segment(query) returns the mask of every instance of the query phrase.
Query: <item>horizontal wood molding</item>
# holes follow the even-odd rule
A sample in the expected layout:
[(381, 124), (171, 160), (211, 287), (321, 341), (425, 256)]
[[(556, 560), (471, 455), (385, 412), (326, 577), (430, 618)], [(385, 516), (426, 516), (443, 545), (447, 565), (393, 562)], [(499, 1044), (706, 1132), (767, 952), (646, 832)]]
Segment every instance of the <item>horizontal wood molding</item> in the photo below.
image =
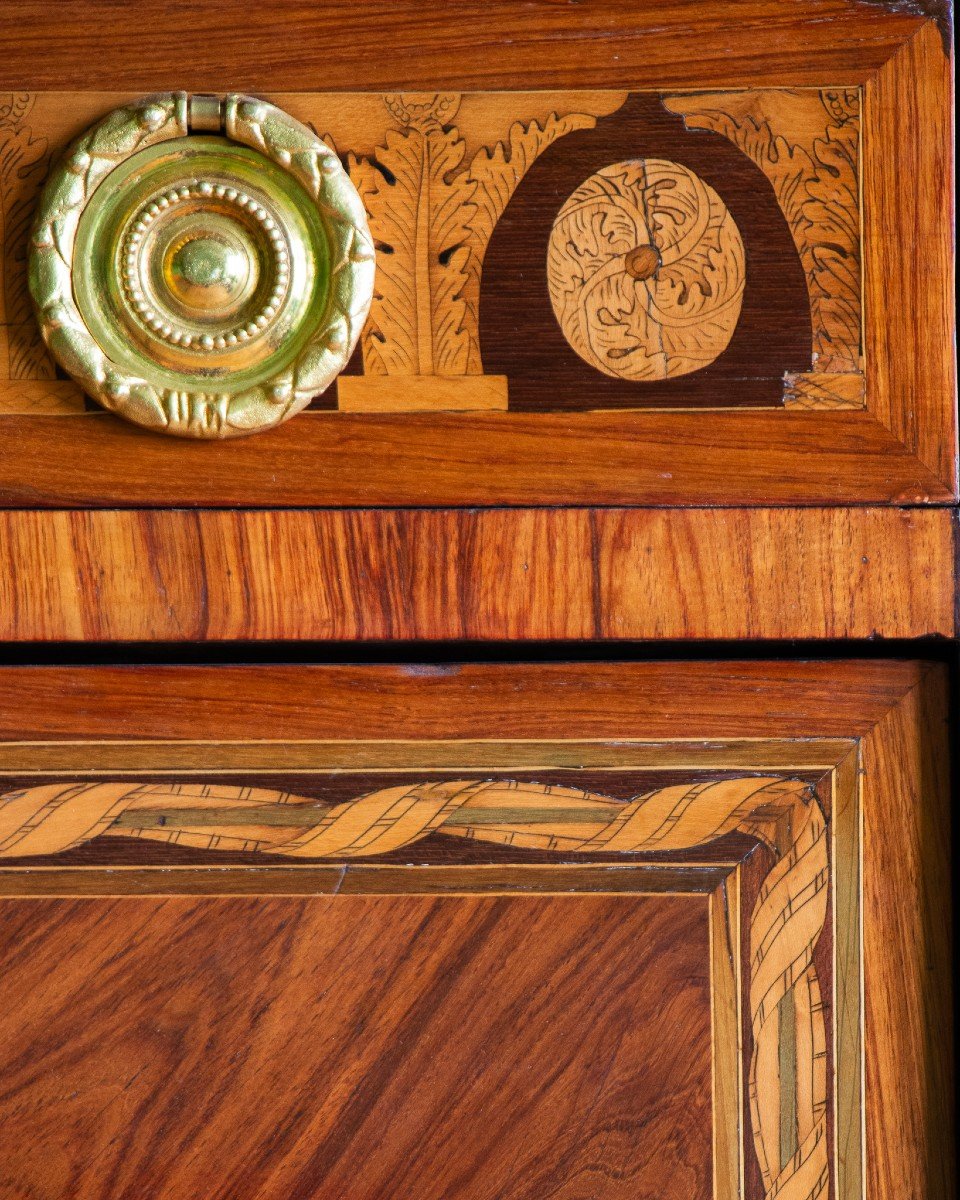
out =
[(0, 513), (0, 641), (436, 640), (443, 639), (678, 639), (911, 637), (954, 634), (954, 534), (958, 523), (953, 510), (825, 509), (783, 510), (497, 510), (484, 511), (80, 511)]
[(138, 4), (136, 19), (118, 20), (115, 4), (97, 0), (78, 6), (51, 6), (42, 0), (20, 0), (15, 17), (0, 28), (0, 89), (61, 88), (67, 78), (93, 88), (222, 90), (228, 76), (230, 89), (269, 90), (282, 77), (287, 88), (311, 88), (320, 77), (329, 89), (432, 90), (439, 87), (667, 86), (781, 82), (787, 74), (791, 83), (858, 82), (881, 65), (924, 22), (921, 3), (858, 3), (854, 0), (738, 0), (735, 20), (728, 0), (670, 6), (601, 0), (585, 6), (544, 0), (506, 0), (493, 8), (477, 0), (444, 4), (442, 15), (411, 0), (360, 6), (339, 1), (317, 5), (296, 0), (232, 10), (226, 20), (222, 4), (196, 0), (173, 7), (156, 0)]
[(563, 663), (458, 664), (441, 666), (0, 667), (0, 738), (10, 740), (144, 737), (206, 740), (259, 739), (274, 730), (287, 739), (575, 738), (747, 737), (850, 738), (864, 735), (907, 693), (938, 669), (917, 662), (840, 660), (829, 662), (688, 662), (575, 664)]
[(349, 895), (428, 894), (450, 895), (483, 894), (539, 894), (663, 892), (709, 892), (721, 885), (730, 872), (729, 865), (699, 868), (629, 865), (619, 861), (614, 865), (551, 866), (540, 869), (515, 865), (469, 868), (444, 866), (316, 865), (292, 870), (284, 866), (242, 867), (174, 867), (130, 869), (102, 868), (0, 868), (0, 897), (78, 896), (262, 895)]
[(773, 505), (832, 503), (892, 504), (948, 503), (953, 491), (872, 414), (865, 411), (735, 410), (560, 413), (391, 414), (307, 413), (268, 433), (214, 444), (148, 434), (112, 415), (97, 413), (77, 417), (11, 416), (0, 419), (4, 450), (0, 468), (0, 504), (11, 507), (166, 506), (307, 507), (311, 506), (652, 504)]

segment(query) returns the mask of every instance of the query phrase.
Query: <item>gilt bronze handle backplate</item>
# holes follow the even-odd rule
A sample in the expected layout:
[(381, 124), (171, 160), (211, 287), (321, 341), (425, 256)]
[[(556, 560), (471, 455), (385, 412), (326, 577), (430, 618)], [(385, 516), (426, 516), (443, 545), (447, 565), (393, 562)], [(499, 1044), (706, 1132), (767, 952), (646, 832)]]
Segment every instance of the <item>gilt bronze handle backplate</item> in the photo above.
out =
[(226, 438), (266, 429), (290, 418), (329, 386), (348, 361), (367, 315), (373, 294), (374, 252), (363, 204), (336, 154), (316, 134), (270, 103), (239, 95), (220, 97), (172, 93), (148, 97), (109, 113), (71, 145), (53, 171), (42, 194), (30, 250), (30, 288), (45, 341), (59, 364), (99, 403), (128, 420), (165, 433), (198, 438)]

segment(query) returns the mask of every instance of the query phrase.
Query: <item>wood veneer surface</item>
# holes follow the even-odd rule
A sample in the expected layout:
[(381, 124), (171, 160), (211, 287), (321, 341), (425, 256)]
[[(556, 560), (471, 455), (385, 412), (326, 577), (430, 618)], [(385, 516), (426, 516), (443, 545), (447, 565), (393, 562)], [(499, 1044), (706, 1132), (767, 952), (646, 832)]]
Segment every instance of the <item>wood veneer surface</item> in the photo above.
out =
[(445, 898), (409, 897), (4, 902), (3, 906), (0, 1104), (4, 1110), (3, 1190), (41, 1200), (143, 1195), (240, 1200), (377, 1200), (387, 1194), (400, 1200), (542, 1200), (544, 1195), (618, 1200), (656, 1194), (664, 1200), (706, 1200), (711, 1195), (709, 958), (705, 897)]
[(947, 510), (642, 510), (251, 512), (0, 512), (0, 641), (136, 641), (507, 639), (681, 639), (902, 637), (955, 634), (954, 514)]
[(177, 64), (178, 87), (211, 90), (227, 76), (239, 87), (267, 89), (280, 73), (291, 87), (314, 87), (320, 70), (328, 88), (349, 89), (363, 78), (371, 88), (423, 90), (444, 86), (616, 86), (622, 80), (634, 86), (718, 85), (738, 80), (770, 81), (789, 69), (797, 82), (820, 82), (825, 74), (847, 83), (876, 68), (924, 23), (925, 4), (857, 3), (852, 0), (801, 0), (786, 7), (772, 0), (740, 1), (733, 21), (729, 1), (627, 5), (620, 0), (601, 0), (587, 8), (544, 0), (507, 0), (493, 8), (476, 0), (444, 5), (444, 20), (413, 0), (355, 6), (338, 0), (319, 5), (287, 0), (272, 5), (228, 9), (209, 0), (195, 0), (172, 7), (159, 0), (139, 4), (137, 21), (123, 20), (109, 0), (92, 0), (54, 10), (42, 0), (21, 0), (0, 31), (0, 87), (57, 87), (79, 72), (89, 87), (166, 88), (169, 84), (171, 61)]

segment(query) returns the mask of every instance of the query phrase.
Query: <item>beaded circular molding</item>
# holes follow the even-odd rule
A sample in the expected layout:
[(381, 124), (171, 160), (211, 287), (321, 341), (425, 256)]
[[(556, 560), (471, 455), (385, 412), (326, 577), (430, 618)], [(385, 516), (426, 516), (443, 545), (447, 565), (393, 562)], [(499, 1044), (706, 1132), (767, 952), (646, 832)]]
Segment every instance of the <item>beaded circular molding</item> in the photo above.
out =
[(549, 241), (547, 269), (551, 307), (569, 344), (583, 360), (606, 375), (637, 382), (679, 377), (709, 365), (727, 348), (739, 321), (745, 284), (745, 252), (739, 230), (718, 193), (691, 170), (669, 160), (639, 159), (612, 164), (591, 175), (571, 194), (558, 212)]
[(214, 104), (222, 132), (204, 121), (201, 132), (190, 132), (191, 101), (184, 93), (148, 97), (109, 114), (72, 144), (44, 188), (30, 249), (30, 288), (43, 336), (55, 359), (96, 401), (129, 420), (166, 433), (199, 438), (225, 438), (254, 432), (287, 420), (328, 387), (348, 361), (368, 312), (373, 293), (374, 251), (362, 202), (335, 153), (308, 129), (270, 103), (233, 94)]
[[(126, 236), (121, 256), (124, 287), (129, 301), (147, 328), (171, 344), (189, 347), (195, 343), (203, 349), (223, 349), (256, 336), (273, 320), (289, 289), (289, 255), (281, 227), (270, 213), (252, 197), (224, 184), (197, 183), (173, 188), (149, 204)], [(195, 200), (202, 206), (218, 201), (236, 208), (241, 226), (246, 215), (260, 225), (266, 245), (273, 288), (264, 303), (244, 313), (242, 305), (259, 278), (259, 256), (239, 230), (226, 227), (218, 231), (209, 211), (200, 221), (184, 222), (181, 210)], [(199, 319), (208, 312), (216, 323), (215, 331), (199, 332), (182, 318), (193, 310)], [(160, 241), (161, 289), (151, 287), (151, 260)], [(241, 318), (236, 325), (223, 324), (223, 319), (239, 314)], [(156, 226), (167, 231), (157, 236)]]

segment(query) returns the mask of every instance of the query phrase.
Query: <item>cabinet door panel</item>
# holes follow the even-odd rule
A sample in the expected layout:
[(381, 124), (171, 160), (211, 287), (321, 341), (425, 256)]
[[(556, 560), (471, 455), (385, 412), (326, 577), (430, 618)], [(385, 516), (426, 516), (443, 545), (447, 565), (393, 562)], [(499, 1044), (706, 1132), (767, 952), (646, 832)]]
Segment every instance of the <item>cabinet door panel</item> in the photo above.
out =
[(0, 677), (0, 905), (4, 910), (4, 1119), (17, 1149), (3, 1164), (13, 1194), (123, 1196), (139, 1185), (166, 1196), (377, 1196), (695, 1196), (767, 1200), (789, 1187), (800, 1196), (949, 1195), (947, 1058), (923, 1051), (949, 1037), (949, 964), (943, 927), (931, 906), (946, 904), (944, 679), (936, 667), (878, 663), (482, 666), (435, 671), (392, 668), (8, 669)]

